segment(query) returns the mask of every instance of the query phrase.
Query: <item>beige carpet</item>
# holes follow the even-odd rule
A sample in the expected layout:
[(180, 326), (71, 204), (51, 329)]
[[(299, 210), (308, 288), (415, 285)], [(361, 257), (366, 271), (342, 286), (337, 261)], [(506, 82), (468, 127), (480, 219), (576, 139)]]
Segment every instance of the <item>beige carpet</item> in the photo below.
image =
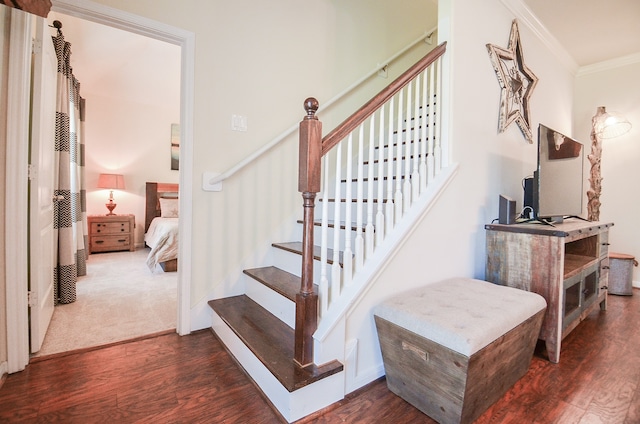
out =
[(55, 306), (54, 313), (41, 350), (32, 356), (40, 356), (103, 345), (176, 328), (177, 314), (177, 273), (163, 273), (160, 267), (153, 274), (145, 263), (149, 248), (133, 251), (92, 254), (87, 262), (87, 275), (79, 278), (77, 285), (77, 299), (74, 303)]

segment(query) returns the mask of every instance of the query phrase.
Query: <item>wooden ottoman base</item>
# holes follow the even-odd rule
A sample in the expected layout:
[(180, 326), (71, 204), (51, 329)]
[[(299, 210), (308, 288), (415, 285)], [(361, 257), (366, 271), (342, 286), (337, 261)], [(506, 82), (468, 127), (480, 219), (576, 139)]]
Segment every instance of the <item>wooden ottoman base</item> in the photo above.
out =
[(379, 317), (375, 317), (385, 368), (387, 384), (390, 390), (435, 420), (441, 423), (471, 423), (494, 403), (528, 371), (544, 314), (543, 310), (503, 336), (469, 357), (463, 355), (415, 334)]
[[(422, 298), (425, 302), (459, 304), (465, 305), (447, 315), (425, 304), (413, 318), (414, 323), (420, 316), (428, 329), (421, 335), (392, 320), (396, 318), (402, 322), (402, 314), (393, 316), (393, 311), (415, 308), (415, 304), (407, 306), (412, 300), (393, 303), (387, 310), (378, 309), (374, 315), (389, 389), (439, 423), (471, 423), (492, 405), (528, 371), (538, 337), (545, 311), (543, 299), (522, 298), (522, 303), (511, 303), (517, 309), (525, 309), (524, 305), (533, 300), (534, 306), (528, 309), (526, 314), (516, 318), (489, 302), (479, 301), (477, 307), (468, 307), (461, 294), (459, 303), (454, 290), (444, 297), (447, 291), (441, 287), (441, 296), (434, 290), (411, 295), (410, 299)], [(456, 337), (463, 340), (467, 337), (485, 339), (475, 348), (454, 350)], [(509, 329), (495, 334), (488, 324), (491, 320), (502, 322), (512, 320)], [(434, 325), (438, 319), (455, 323), (449, 327)], [(464, 311), (471, 311), (468, 318), (455, 322)], [(520, 298), (520, 293), (506, 293)], [(493, 287), (488, 287), (488, 291), (495, 295)], [(485, 312), (485, 318), (481, 318), (479, 311)], [(448, 304), (443, 312), (449, 312)], [(470, 331), (469, 326), (478, 325)]]

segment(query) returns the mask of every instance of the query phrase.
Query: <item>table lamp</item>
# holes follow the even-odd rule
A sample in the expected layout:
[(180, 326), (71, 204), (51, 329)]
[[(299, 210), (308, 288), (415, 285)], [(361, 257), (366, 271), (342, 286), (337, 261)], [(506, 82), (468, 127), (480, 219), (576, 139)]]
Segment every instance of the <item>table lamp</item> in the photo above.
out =
[(106, 216), (117, 215), (113, 211), (117, 205), (114, 201), (113, 196), (113, 189), (123, 190), (125, 188), (123, 175), (119, 174), (112, 174), (100, 173), (97, 187), (103, 189), (110, 189), (109, 201), (105, 205), (110, 212)]

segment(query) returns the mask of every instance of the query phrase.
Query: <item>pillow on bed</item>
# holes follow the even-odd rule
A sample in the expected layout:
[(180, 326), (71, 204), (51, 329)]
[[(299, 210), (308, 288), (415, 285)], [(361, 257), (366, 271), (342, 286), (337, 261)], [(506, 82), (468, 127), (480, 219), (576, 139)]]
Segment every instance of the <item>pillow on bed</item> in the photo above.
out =
[(161, 213), (161, 217), (166, 218), (179, 218), (179, 200), (176, 198), (167, 199), (169, 198), (159, 198)]

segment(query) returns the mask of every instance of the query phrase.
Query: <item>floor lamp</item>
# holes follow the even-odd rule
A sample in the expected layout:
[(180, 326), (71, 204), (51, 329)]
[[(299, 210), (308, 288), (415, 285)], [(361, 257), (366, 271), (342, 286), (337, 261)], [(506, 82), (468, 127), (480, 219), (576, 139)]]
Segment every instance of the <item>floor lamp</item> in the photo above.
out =
[(588, 221), (599, 221), (600, 207), (601, 203), (599, 199), (602, 189), (601, 165), (602, 145), (602, 140), (617, 137), (626, 133), (631, 129), (631, 123), (624, 117), (616, 113), (611, 113), (606, 111), (604, 106), (600, 106), (592, 119), (592, 128), (590, 136), (592, 144), (590, 154), (587, 156), (591, 164), (590, 179), (589, 177), (590, 188), (587, 192), (588, 202)]

